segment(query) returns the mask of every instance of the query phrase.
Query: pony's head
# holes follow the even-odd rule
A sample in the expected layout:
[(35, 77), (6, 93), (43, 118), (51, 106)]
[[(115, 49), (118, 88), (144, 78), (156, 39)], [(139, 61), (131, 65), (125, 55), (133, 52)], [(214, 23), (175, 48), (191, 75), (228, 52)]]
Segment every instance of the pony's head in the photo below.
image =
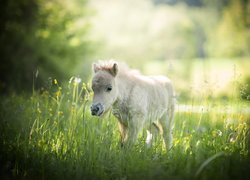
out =
[(118, 92), (116, 82), (116, 76), (118, 72), (118, 67), (117, 63), (113, 62), (107, 62), (106, 64), (104, 63), (93, 64), (94, 75), (92, 81), (92, 89), (94, 93), (92, 106), (91, 107), (91, 114), (95, 116), (100, 116), (109, 110), (115, 101), (116, 101)]

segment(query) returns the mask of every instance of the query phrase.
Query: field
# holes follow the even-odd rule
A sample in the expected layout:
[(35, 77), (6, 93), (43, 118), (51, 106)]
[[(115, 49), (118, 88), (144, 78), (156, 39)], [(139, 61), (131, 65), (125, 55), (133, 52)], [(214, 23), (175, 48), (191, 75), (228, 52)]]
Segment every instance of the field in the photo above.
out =
[[(146, 148), (145, 143), (146, 133), (142, 132), (137, 142), (132, 149), (121, 148), (119, 142), (119, 134), (116, 121), (110, 113), (102, 119), (91, 116), (89, 110), (92, 94), (88, 84), (83, 83), (77, 78), (71, 78), (70, 82), (63, 86), (54, 79), (49, 88), (38, 91), (34, 91), (32, 95), (13, 95), (9, 97), (1, 97), (0, 151), (1, 179), (103, 179), (223, 179), (248, 179), (250, 166), (249, 145), (250, 145), (249, 126), (250, 119), (249, 112), (243, 110), (250, 106), (239, 101), (213, 101), (205, 99), (197, 103), (187, 102), (189, 110), (177, 103), (177, 111), (175, 116), (174, 135), (174, 146), (170, 151), (166, 151), (163, 147), (160, 135), (155, 138), (152, 148)], [(201, 105), (210, 109), (200, 108)]]
[[(19, 0), (2, 0), (0, 8), (0, 52), (1, 56), (0, 75), (0, 180), (11, 179), (117, 179), (125, 180), (136, 179), (201, 179), (206, 180), (237, 179), (250, 179), (250, 31), (250, 0), (244, 0), (135, 0)], [(125, 62), (131, 69), (135, 69), (146, 75), (167, 75), (173, 83), (177, 98), (175, 115), (173, 147), (169, 151), (165, 150), (160, 135), (153, 139), (153, 145), (150, 149), (145, 145), (146, 131), (140, 133), (137, 142), (130, 148), (121, 147), (117, 121), (109, 111), (104, 118), (92, 117), (90, 111), (93, 94), (89, 84), (92, 74), (91, 64), (96, 61), (110, 59)]]

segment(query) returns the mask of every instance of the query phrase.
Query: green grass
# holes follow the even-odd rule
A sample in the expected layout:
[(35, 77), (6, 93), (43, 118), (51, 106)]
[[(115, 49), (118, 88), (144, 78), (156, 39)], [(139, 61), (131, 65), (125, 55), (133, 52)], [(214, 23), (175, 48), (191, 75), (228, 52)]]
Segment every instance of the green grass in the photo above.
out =
[(146, 132), (142, 132), (136, 144), (130, 149), (121, 149), (119, 142), (119, 134), (115, 118), (110, 114), (102, 119), (91, 116), (89, 110), (92, 95), (85, 84), (80, 84), (73, 78), (67, 86), (61, 88), (55, 80), (50, 90), (34, 91), (32, 96), (24, 95), (15, 95), (7, 97), (1, 97), (0, 149), (1, 179), (12, 179), (16, 178), (29, 179), (151, 179), (247, 179), (250, 167), (249, 148), (250, 139), (249, 134), (249, 114), (233, 113), (223, 113), (225, 106), (220, 102), (214, 109), (220, 108), (223, 112), (213, 111), (213, 107), (209, 112), (175, 112), (174, 146), (170, 151), (166, 152), (162, 144), (160, 135), (154, 140), (153, 147), (149, 149), (145, 147)]

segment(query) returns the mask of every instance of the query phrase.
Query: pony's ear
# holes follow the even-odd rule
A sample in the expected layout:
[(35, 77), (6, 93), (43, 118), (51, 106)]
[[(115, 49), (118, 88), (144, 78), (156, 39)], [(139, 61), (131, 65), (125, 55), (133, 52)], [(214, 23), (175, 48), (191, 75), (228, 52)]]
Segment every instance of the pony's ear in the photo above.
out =
[(97, 64), (95, 62), (92, 66), (94, 73), (98, 72), (99, 70), (99, 68)]
[(118, 67), (117, 63), (114, 63), (112, 68), (110, 70), (111, 75), (113, 75), (115, 77), (117, 75), (118, 71)]

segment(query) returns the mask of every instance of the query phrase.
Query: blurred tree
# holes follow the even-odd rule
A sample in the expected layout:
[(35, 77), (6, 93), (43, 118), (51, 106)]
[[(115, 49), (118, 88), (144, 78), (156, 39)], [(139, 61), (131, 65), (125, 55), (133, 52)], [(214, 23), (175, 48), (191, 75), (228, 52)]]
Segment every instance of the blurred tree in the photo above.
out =
[(37, 85), (49, 77), (54, 77), (63, 80), (71, 75), (72, 71), (79, 62), (85, 60), (90, 50), (88, 45), (87, 36), (88, 24), (85, 18), (87, 10), (85, 0), (67, 0), (63, 1), (57, 0), (22, 0), (18, 1), (14, 0), (2, 0), (0, 8), (0, 23), (1, 27), (0, 32), (0, 50), (1, 54), (0, 79), (0, 91), (5, 92), (8, 90), (15, 90), (15, 91), (31, 89), (35, 72), (40, 72), (36, 80)]
[(210, 56), (225, 57), (241, 57), (250, 56), (250, 0), (231, 0), (228, 5), (223, 9), (222, 13), (222, 17), (218, 24), (218, 26), (215, 30), (210, 39), (209, 46), (209, 50)]
[(218, 12), (221, 13), (223, 10), (228, 4), (230, 0), (218, 0), (220, 1), (216, 0), (202, 0), (203, 5), (207, 7), (210, 7), (214, 9)]
[(174, 5), (178, 3), (184, 3), (188, 5), (189, 6), (202, 6), (203, 4), (203, 0), (154, 0), (152, 1), (156, 4), (165, 4)]

